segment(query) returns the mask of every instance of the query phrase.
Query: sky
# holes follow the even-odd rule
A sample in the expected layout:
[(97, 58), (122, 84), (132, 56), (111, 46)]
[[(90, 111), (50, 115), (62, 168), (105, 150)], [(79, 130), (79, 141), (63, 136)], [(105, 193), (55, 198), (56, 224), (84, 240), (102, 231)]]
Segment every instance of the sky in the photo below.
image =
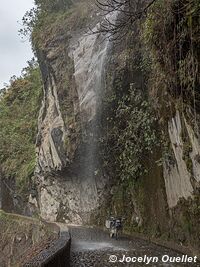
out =
[(32, 0), (7, 0), (0, 4), (0, 10), (0, 88), (4, 88), (4, 83), (9, 83), (10, 78), (14, 75), (18, 76), (21, 74), (21, 70), (27, 65), (26, 62), (31, 59), (33, 55), (30, 44), (28, 40), (22, 40), (17, 31), (21, 28), (21, 21), (23, 16), (27, 10), (31, 9), (34, 5)]

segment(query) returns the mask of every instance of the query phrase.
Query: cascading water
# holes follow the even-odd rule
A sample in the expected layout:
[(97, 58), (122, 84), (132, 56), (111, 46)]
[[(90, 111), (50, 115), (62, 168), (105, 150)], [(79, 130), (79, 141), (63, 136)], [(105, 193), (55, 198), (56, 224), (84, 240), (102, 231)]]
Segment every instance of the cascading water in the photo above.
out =
[[(79, 29), (73, 33), (69, 45), (60, 35), (57, 42), (58, 50), (56, 50), (54, 46), (50, 45), (47, 56), (43, 55), (45, 59), (45, 63), (42, 69), (45, 82), (44, 91), (45, 95), (39, 118), (39, 129), (37, 147), (38, 162), (36, 172), (38, 178), (39, 190), (39, 205), (41, 216), (47, 220), (53, 221), (60, 220), (70, 223), (82, 224), (89, 222), (91, 213), (99, 206), (101, 199), (103, 199), (105, 186), (107, 183), (107, 179), (102, 173), (98, 157), (97, 137), (99, 136), (99, 120), (101, 116), (101, 101), (104, 90), (104, 72), (108, 56), (108, 50), (111, 43), (103, 33), (91, 34), (92, 31), (96, 32), (101, 29), (101, 25), (105, 20), (101, 17), (97, 17), (98, 22), (92, 30), (87, 33), (81, 33)], [(60, 91), (65, 89), (69, 96), (64, 99), (69, 106), (73, 105), (72, 112), (73, 121), (76, 116), (81, 119), (81, 124), (79, 119), (75, 120), (78, 126), (81, 125), (82, 140), (72, 142), (73, 134), (69, 132), (74, 130), (77, 125), (71, 126), (68, 122), (71, 118), (69, 113), (65, 114), (61, 112), (61, 100), (59, 97)], [(70, 79), (69, 83), (71, 91), (65, 87), (65, 80), (53, 79), (58, 76), (61, 69), (62, 77), (67, 77), (67, 73), (62, 73), (62, 69), (65, 64), (70, 64), (73, 62), (73, 78), (70, 73)], [(116, 19), (117, 12), (107, 15), (106, 19), (112, 21)], [(68, 55), (71, 59), (67, 61), (62, 56), (66, 51), (66, 45), (68, 49)], [(68, 148), (73, 150), (72, 157), (68, 159), (66, 144)], [(62, 47), (61, 53), (55, 54)], [(78, 110), (81, 112), (79, 117)], [(65, 143), (68, 141), (72, 143)]]
[[(103, 33), (91, 34), (91, 32), (98, 32), (101, 28), (101, 23), (98, 23), (92, 30), (74, 42), (71, 46), (71, 52), (70, 56), (74, 59), (74, 74), (79, 100), (79, 104), (83, 129), (86, 135), (86, 140), (83, 153), (83, 158), (84, 156), (82, 167), (80, 170), (82, 178), (82, 185), (80, 189), (80, 206), (82, 210), (89, 211), (98, 206), (99, 195), (98, 191), (104, 187), (104, 182), (103, 175), (99, 173), (98, 164), (98, 155), (96, 138), (98, 138), (99, 130), (98, 125), (101, 114), (101, 102), (104, 85), (104, 73), (108, 49), (110, 45), (109, 39)], [(115, 21), (117, 15), (117, 11), (105, 16), (106, 20)]]
[[(110, 43), (109, 39), (106, 35), (101, 32), (101, 26), (105, 19), (113, 23), (116, 19), (118, 12), (113, 12), (105, 17), (102, 23), (98, 23), (94, 28), (79, 39), (72, 42), (70, 56), (73, 57), (75, 70), (74, 75), (77, 87), (78, 94), (79, 100), (79, 104), (82, 117), (84, 121), (91, 121), (96, 114), (97, 109), (100, 98), (102, 93), (103, 85), (103, 76), (105, 61), (108, 49)], [(99, 31), (100, 33), (92, 34)]]

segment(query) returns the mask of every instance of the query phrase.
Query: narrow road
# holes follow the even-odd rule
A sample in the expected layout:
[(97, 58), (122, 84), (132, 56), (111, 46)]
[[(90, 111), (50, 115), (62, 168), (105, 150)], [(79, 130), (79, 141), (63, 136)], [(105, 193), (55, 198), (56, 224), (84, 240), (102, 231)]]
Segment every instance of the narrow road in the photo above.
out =
[[(119, 238), (119, 240), (114, 240), (109, 238), (108, 234), (98, 229), (71, 226), (69, 227), (72, 239), (71, 256), (71, 267), (106, 267), (135, 266), (176, 267), (181, 266), (196, 267), (200, 266), (198, 263), (177, 263), (163, 262), (162, 258), (165, 254), (164, 261), (171, 257), (171, 259), (180, 257), (182, 261), (183, 255), (179, 254), (176, 252), (143, 240), (135, 238), (131, 239), (123, 237)], [(144, 262), (137, 262), (141, 256)], [(119, 262), (119, 260), (125, 258), (124, 262)], [(132, 262), (132, 257), (135, 262)], [(151, 259), (151, 261), (150, 257), (155, 257)], [(150, 261), (149, 264), (146, 263)], [(131, 260), (131, 262), (127, 262)]]

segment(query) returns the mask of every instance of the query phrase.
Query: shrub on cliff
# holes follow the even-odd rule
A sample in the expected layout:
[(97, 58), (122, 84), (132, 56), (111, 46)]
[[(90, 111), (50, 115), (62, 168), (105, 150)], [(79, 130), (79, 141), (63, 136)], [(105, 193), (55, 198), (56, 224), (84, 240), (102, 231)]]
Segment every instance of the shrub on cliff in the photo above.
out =
[(40, 103), (40, 99), (42, 88), (40, 74), (37, 64), (32, 62), (28, 67), (23, 70), (21, 77), (18, 78), (14, 77), (11, 81), (10, 85), (5, 89), (1, 95), (0, 104), (0, 164), (4, 173), (4, 177), (9, 178), (15, 178), (20, 188), (22, 188), (33, 174), (35, 163), (35, 141), (37, 130), (37, 120)]
[(49, 0), (41, 1), (43, 0), (35, 0), (36, 7), (26, 12), (22, 20), (23, 27), (19, 31), (20, 35), (25, 38), (30, 37), (33, 49), (35, 52), (39, 50), (44, 49), (47, 44), (56, 38), (61, 35), (66, 37), (70, 36), (70, 32), (78, 28), (83, 29), (90, 18), (90, 15), (95, 6), (92, 0), (77, 1), (75, 0), (59, 0), (55, 1)]
[[(107, 123), (110, 130), (107, 134), (107, 140), (104, 141), (109, 150), (105, 156), (105, 162), (109, 162), (109, 166), (115, 165), (114, 169), (117, 170), (117, 174), (120, 179), (121, 180), (133, 185), (137, 179), (143, 176), (147, 173), (146, 165), (149, 157), (153, 152), (154, 149), (160, 144), (158, 137), (159, 134), (155, 126), (157, 122), (154, 110), (153, 109), (144, 92), (134, 88), (132, 83), (130, 90), (119, 99), (117, 101), (115, 109), (113, 114), (107, 118), (108, 122)], [(110, 156), (107, 155), (112, 155), (112, 164), (110, 161)]]
[[(200, 100), (199, 89), (200, 83), (199, 79), (200, 71), (200, 51), (199, 53), (200, 31), (199, 25), (200, 21), (200, 0), (182, 0), (184, 1), (176, 0), (177, 1), (170, 0), (168, 1), (156, 1), (148, 15), (145, 25), (144, 35), (148, 50), (151, 54), (152, 62), (152, 85), (154, 96), (157, 96), (161, 100), (161, 96), (168, 93), (175, 101), (179, 100), (183, 109), (187, 106), (191, 109), (193, 114), (200, 111)], [(167, 104), (160, 100), (160, 106)]]

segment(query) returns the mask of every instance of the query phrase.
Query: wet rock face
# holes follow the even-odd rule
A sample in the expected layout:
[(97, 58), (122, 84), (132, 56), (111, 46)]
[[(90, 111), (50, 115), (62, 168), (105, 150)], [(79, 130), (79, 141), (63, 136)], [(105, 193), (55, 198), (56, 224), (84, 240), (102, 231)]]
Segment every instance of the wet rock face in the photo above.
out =
[[(99, 163), (97, 147), (98, 131), (98, 121), (100, 114), (97, 115), (101, 101), (101, 97), (104, 84), (103, 79), (109, 40), (100, 34), (95, 35), (85, 34), (85, 30), (81, 32), (78, 28), (70, 37), (63, 27), (63, 33), (58, 32), (58, 36), (54, 36), (46, 45), (45, 49), (38, 51), (38, 56), (42, 73), (44, 85), (44, 96), (38, 122), (37, 151), (37, 164), (35, 173), (37, 177), (40, 212), (43, 218), (51, 221), (62, 220), (60, 221), (79, 223), (88, 222), (90, 217), (90, 213), (99, 206), (107, 181), (103, 174)], [(97, 21), (94, 30), (98, 27), (100, 21)]]
[[(105, 35), (101, 34), (91, 34), (91, 32), (96, 32), (101, 28), (100, 24), (104, 19), (101, 18), (100, 20), (90, 32), (89, 30), (86, 34), (82, 34), (78, 39), (76, 38), (72, 39), (70, 47), (70, 55), (74, 62), (74, 72), (75, 82), (76, 82), (79, 101), (79, 105), (82, 118), (83, 121), (91, 121), (95, 117), (99, 103), (101, 99), (104, 83), (104, 79), (105, 57), (108, 56), (108, 48), (110, 44), (109, 39)], [(105, 19), (109, 20), (114, 22), (118, 13), (114, 12), (106, 16)]]
[(108, 180), (102, 173), (96, 161), (93, 166), (89, 166), (92, 162), (92, 155), (89, 155), (90, 151), (86, 151), (87, 146), (82, 146), (77, 156), (72, 164), (70, 164), (68, 168), (59, 173), (55, 173), (50, 176), (40, 178), (40, 211), (43, 218), (52, 221), (61, 221), (67, 223), (83, 224), (89, 222), (92, 211), (96, 209), (104, 197), (105, 192), (104, 188)]

